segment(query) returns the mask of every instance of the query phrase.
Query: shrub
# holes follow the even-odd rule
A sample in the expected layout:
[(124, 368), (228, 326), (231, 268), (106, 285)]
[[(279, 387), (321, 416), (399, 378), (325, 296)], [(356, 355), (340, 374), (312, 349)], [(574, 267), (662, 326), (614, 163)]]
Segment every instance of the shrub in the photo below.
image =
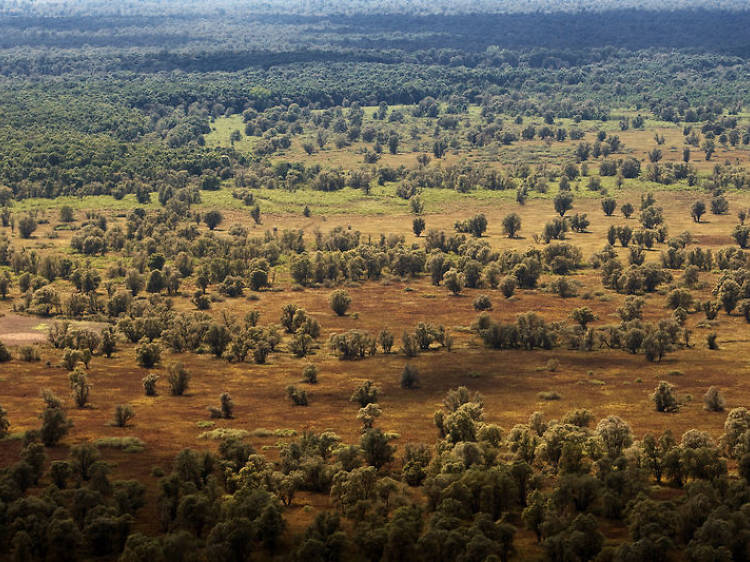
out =
[(402, 332), (402, 350), (406, 357), (416, 357), (419, 353), (420, 348), (415, 335), (411, 334), (406, 331)]
[(503, 228), (504, 233), (510, 238), (515, 238), (517, 234), (521, 229), (521, 225), (522, 225), (520, 216), (516, 213), (512, 213), (506, 216), (505, 216), (502, 222)]
[(1, 405), (0, 408), (0, 438), (3, 438), (7, 436), (9, 432), (10, 422), (8, 419), (7, 412)]
[(401, 379), (400, 383), (402, 388), (411, 389), (418, 388), (420, 383), (419, 378), (418, 370), (414, 367), (406, 363), (403, 370), (401, 375)]
[(560, 400), (562, 398), (560, 394), (555, 391), (542, 391), (537, 394), (537, 397), (539, 400), (550, 401)]
[(656, 411), (661, 412), (673, 412), (678, 411), (679, 407), (674, 386), (668, 382), (664, 381), (660, 381), (657, 387), (651, 397), (655, 405)]
[(181, 362), (171, 364), (168, 368), (168, 375), (167, 379), (170, 389), (170, 394), (174, 396), (182, 396), (189, 387), (190, 374), (184, 367)]
[(30, 345), (25, 345), (20, 347), (18, 351), (19, 357), (22, 361), (30, 362), (39, 361), (41, 357), (38, 347)]
[(308, 396), (306, 390), (298, 390), (295, 386), (291, 385), (286, 388), (286, 393), (288, 397), (291, 401), (294, 406), (308, 406)]
[(333, 311), (339, 316), (344, 316), (351, 305), (351, 298), (346, 290), (339, 289), (330, 294), (329, 303)]
[(376, 344), (375, 340), (369, 333), (357, 330), (352, 330), (339, 334), (332, 334), (329, 340), (329, 347), (338, 354), (340, 360), (349, 360), (362, 359), (368, 355), (373, 355), (376, 350)]
[(265, 363), (270, 352), (271, 348), (267, 341), (261, 339), (256, 345), (253, 351), (253, 359), (256, 364), (263, 364)]
[(475, 299), (473, 303), (474, 309), (478, 311), (492, 310), (492, 304), (490, 298), (486, 295), (482, 294)]
[(26, 215), (20, 219), (17, 224), (19, 233), (22, 238), (26, 239), (30, 238), (32, 234), (37, 228), (37, 221), (30, 215)]
[(509, 275), (503, 278), (499, 286), (501, 291), (506, 298), (510, 298), (514, 293), (518, 285), (518, 282), (515, 276)]
[(394, 335), (386, 328), (385, 328), (379, 332), (378, 337), (378, 341), (384, 354), (390, 353), (394, 343), (395, 339)]
[(307, 364), (303, 369), (303, 380), (310, 384), (315, 384), (318, 382), (317, 378), (318, 374), (318, 370), (316, 366), (312, 364)]
[(225, 392), (220, 395), (220, 408), (209, 407), (209, 410), (211, 418), (233, 419), (233, 411), (234, 405), (229, 393)]
[(55, 486), (60, 489), (66, 489), (68, 479), (72, 476), (72, 467), (68, 461), (53, 461), (50, 465), (50, 477)]
[(136, 356), (136, 361), (139, 366), (146, 368), (151, 368), (159, 363), (161, 355), (161, 348), (159, 344), (155, 342), (149, 342), (143, 338), (135, 350)]
[(135, 413), (133, 407), (127, 404), (125, 405), (119, 404), (115, 406), (114, 414), (112, 424), (117, 427), (126, 427), (129, 421), (135, 417)]
[(156, 386), (159, 376), (153, 373), (150, 373), (142, 379), (144, 390), (146, 396), (156, 396)]
[(351, 396), (349, 401), (356, 402), (363, 408), (371, 403), (377, 403), (378, 399), (378, 388), (374, 386), (373, 381), (368, 380), (357, 388)]
[(463, 274), (452, 268), (444, 274), (443, 278), (443, 282), (446, 288), (451, 291), (454, 295), (458, 295), (463, 290), (465, 283)]
[(108, 358), (117, 350), (117, 337), (115, 332), (112, 327), (106, 327), (102, 330), (101, 335), (100, 352)]
[(708, 334), (707, 333), (706, 339), (708, 348), (711, 350), (718, 350), (719, 348), (717, 341), (717, 334), (716, 332), (712, 332)]
[(89, 400), (91, 386), (88, 382), (86, 373), (80, 367), (76, 367), (69, 375), (69, 381), (71, 390), (71, 394), (77, 407), (84, 408), (87, 404)]
[(206, 225), (210, 230), (214, 230), (223, 220), (223, 216), (218, 210), (212, 210), (205, 213), (203, 219)]
[(4, 343), (0, 341), (0, 363), (6, 363), (4, 362), (9, 361), (14, 358), (13, 357), (10, 352), (10, 350), (6, 347)]
[(41, 413), (42, 424), (40, 430), (40, 437), (44, 445), (48, 447), (55, 446), (62, 438), (66, 436), (73, 424), (67, 417), (64, 411), (60, 407), (48, 408)]
[(725, 400), (720, 390), (716, 386), (711, 386), (705, 394), (703, 398), (704, 400), (704, 409), (708, 411), (717, 412), (724, 411), (725, 405)]

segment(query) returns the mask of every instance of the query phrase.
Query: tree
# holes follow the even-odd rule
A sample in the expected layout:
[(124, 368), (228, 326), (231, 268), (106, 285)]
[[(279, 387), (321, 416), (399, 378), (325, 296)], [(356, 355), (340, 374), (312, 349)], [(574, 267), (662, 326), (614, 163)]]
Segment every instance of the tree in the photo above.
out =
[(573, 207), (573, 195), (568, 192), (563, 192), (556, 195), (553, 201), (555, 210), (561, 217), (565, 215), (567, 211), (571, 210)]
[(104, 327), (101, 333), (100, 351), (109, 359), (117, 349), (116, 342), (116, 335), (115, 330), (111, 327)]
[(372, 381), (368, 380), (357, 388), (351, 396), (349, 401), (356, 402), (363, 408), (371, 403), (377, 403), (379, 389), (373, 385)]
[(504, 233), (510, 238), (515, 238), (517, 234), (521, 229), (521, 220), (520, 216), (516, 213), (511, 213), (503, 218), (502, 224)]
[(443, 278), (443, 283), (447, 289), (451, 291), (454, 295), (458, 295), (462, 291), (464, 287), (464, 275), (451, 267), (444, 275)]
[(10, 422), (8, 418), (7, 411), (0, 405), (0, 439), (1, 439), (7, 436), (9, 432)]
[(170, 394), (174, 396), (182, 396), (189, 387), (190, 373), (186, 370), (181, 362), (169, 364), (167, 381), (170, 388)]
[(711, 386), (703, 397), (704, 401), (704, 409), (708, 411), (717, 412), (724, 411), (725, 405), (725, 400), (720, 390), (716, 386)]
[(37, 228), (37, 223), (32, 215), (28, 214), (19, 219), (18, 224), (18, 231), (22, 238), (26, 239), (30, 238), (33, 233)]
[(738, 283), (731, 279), (727, 279), (720, 285), (718, 293), (718, 301), (727, 314), (731, 314), (736, 307), (740, 299), (742, 290)]
[(150, 373), (142, 379), (144, 390), (146, 396), (156, 396), (156, 384), (159, 378), (155, 373)]
[(329, 299), (329, 303), (333, 311), (339, 316), (344, 316), (348, 310), (351, 304), (351, 298), (346, 290), (340, 289), (330, 294)]
[(601, 202), (602, 208), (606, 216), (612, 216), (617, 206), (617, 201), (613, 198), (604, 198)]
[(618, 416), (610, 416), (601, 420), (597, 426), (596, 431), (598, 436), (603, 443), (606, 450), (612, 459), (619, 457), (624, 449), (630, 446), (633, 442), (632, 430), (628, 424)]
[(89, 400), (91, 386), (89, 383), (85, 371), (79, 366), (74, 369), (69, 375), (69, 381), (71, 390), (71, 394), (77, 407), (80, 408), (84, 408), (87, 404)]
[(232, 339), (232, 335), (228, 327), (223, 324), (214, 323), (210, 324), (204, 336), (204, 341), (216, 358), (221, 357)]
[(691, 216), (696, 223), (700, 223), (701, 217), (705, 214), (706, 210), (706, 204), (702, 201), (695, 201), (691, 208)]
[(423, 217), (417, 217), (413, 219), (412, 225), (412, 229), (415, 234), (418, 238), (425, 229), (425, 221)]
[(41, 413), (42, 424), (40, 430), (40, 437), (43, 443), (47, 447), (54, 447), (61, 439), (67, 435), (73, 424), (67, 417), (65, 413), (61, 407), (48, 407)]
[(390, 438), (378, 428), (367, 429), (360, 441), (360, 447), (362, 448), (366, 462), (377, 469), (392, 461), (395, 448), (390, 443)]
[(206, 225), (210, 230), (214, 230), (223, 220), (223, 215), (217, 210), (210, 210), (204, 214), (203, 219)]
[(390, 153), (394, 155), (398, 153), (398, 149), (400, 141), (399, 137), (396, 133), (392, 133), (388, 139), (388, 148)]
[(135, 349), (136, 357), (136, 363), (140, 366), (146, 368), (151, 368), (160, 362), (161, 354), (161, 346), (156, 342), (150, 342), (143, 338)]
[(747, 249), (750, 245), (750, 226), (740, 225), (736, 225), (732, 233), (732, 237), (741, 249)]
[(506, 298), (510, 298), (514, 293), (518, 285), (518, 281), (516, 277), (512, 275), (509, 275), (504, 277), (501, 281), (499, 286), (503, 294)]
[(626, 219), (631, 217), (630, 216), (635, 212), (634, 206), (630, 203), (626, 203), (621, 206), (621, 210)]
[(404, 367), (401, 376), (400, 384), (402, 388), (411, 389), (419, 387), (419, 374), (417, 369), (411, 365), (407, 363)]
[(484, 214), (478, 214), (471, 218), (461, 221), (457, 221), (454, 226), (457, 232), (462, 233), (469, 233), (478, 238), (481, 237), (486, 230), (488, 225), (487, 220)]
[(229, 393), (225, 392), (220, 395), (220, 408), (209, 407), (209, 410), (211, 418), (232, 419), (233, 417), (234, 404)]
[(679, 406), (673, 385), (665, 381), (660, 381), (651, 398), (655, 405), (656, 411), (661, 412), (674, 412), (678, 410)]
[(597, 319), (597, 315), (588, 307), (580, 307), (573, 310), (570, 315), (572, 319), (580, 325), (582, 329), (586, 329), (587, 324)]

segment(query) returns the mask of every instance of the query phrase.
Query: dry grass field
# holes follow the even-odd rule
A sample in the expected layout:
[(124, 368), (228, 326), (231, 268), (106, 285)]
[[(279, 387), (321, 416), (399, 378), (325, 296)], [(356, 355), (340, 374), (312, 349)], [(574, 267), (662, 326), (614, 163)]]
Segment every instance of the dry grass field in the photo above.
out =
[[(405, 279), (391, 278), (347, 286), (353, 302), (348, 315), (338, 318), (328, 306), (329, 288), (295, 288), (283, 269), (276, 273), (272, 290), (214, 304), (211, 314), (219, 319), (224, 311), (236, 316), (256, 308), (261, 314), (261, 324), (277, 322), (282, 305), (291, 302), (306, 309), (322, 326), (321, 347), (305, 360), (283, 353), (272, 354), (265, 365), (227, 363), (210, 355), (164, 353), (160, 367), (148, 370), (135, 366), (134, 345), (121, 343), (113, 358), (94, 357), (88, 375), (93, 387), (90, 408), (68, 410), (75, 425), (63, 444), (50, 451), (50, 459), (65, 458), (70, 444), (110, 437), (136, 437), (146, 443), (143, 452), (131, 453), (102, 448), (106, 460), (114, 464), (113, 477), (140, 479), (155, 493), (157, 479), (150, 475), (153, 466), (168, 468), (175, 454), (185, 447), (210, 448), (217, 444), (200, 437), (209, 418), (207, 407), (217, 405), (220, 392), (229, 391), (236, 406), (234, 420), (220, 420), (209, 429), (224, 427), (247, 431), (250, 444), (272, 457), (281, 436), (275, 430), (334, 430), (346, 443), (358, 440), (357, 406), (348, 400), (354, 388), (369, 378), (381, 389), (382, 428), (398, 433), (399, 450), (407, 443), (433, 443), (437, 436), (431, 417), (447, 390), (463, 385), (480, 392), (485, 399), (487, 419), (508, 430), (537, 410), (551, 420), (575, 408), (589, 408), (596, 418), (616, 413), (630, 422), (637, 437), (670, 429), (677, 435), (693, 427), (720, 437), (725, 415), (703, 411), (702, 396), (710, 385), (722, 388), (730, 408), (750, 403), (750, 330), (743, 317), (723, 314), (709, 327), (701, 314), (692, 314), (686, 324), (692, 332), (692, 348), (669, 354), (658, 364), (620, 350), (598, 349), (589, 353), (559, 349), (548, 351), (487, 351), (469, 328), (478, 315), (471, 304), (476, 295), (487, 294), (493, 303), (492, 317), (508, 321), (521, 312), (534, 311), (550, 321), (567, 321), (570, 309), (586, 305), (600, 317), (594, 325), (617, 323), (616, 309), (625, 297), (602, 289), (598, 272), (588, 268), (573, 276), (583, 284), (579, 296), (565, 300), (539, 289), (519, 291), (508, 300), (496, 289), (468, 289), (456, 297), (444, 288), (432, 286), (427, 278)], [(484, 238), (497, 250), (537, 246), (532, 237), (555, 214), (549, 198), (530, 199), (522, 208), (509, 199), (458, 196), (433, 204), (427, 196), (426, 226), (450, 231), (454, 221), (482, 211), (490, 224)], [(408, 361), (419, 368), (421, 386), (408, 391), (398, 384), (406, 359), (399, 351), (358, 361), (339, 361), (324, 345), (329, 335), (354, 328), (376, 333), (386, 326), (398, 337), (421, 321), (444, 325), (456, 340), (452, 350), (432, 350)], [(16, 359), (0, 366), (1, 401), (17, 433), (39, 426), (37, 416), (41, 408), (40, 388), (50, 388), (61, 397), (68, 394), (67, 371), (60, 366), (61, 352), (42, 345), (41, 362), (29, 363)], [(263, 224), (252, 230), (301, 228), (309, 239), (317, 228), (323, 232), (340, 225), (376, 238), (382, 233), (404, 234), (408, 242), (420, 243), (411, 231), (411, 214), (364, 215), (344, 212), (327, 216), (315, 212), (315, 193), (309, 194), (313, 214), (309, 219), (297, 214), (264, 214)], [(689, 229), (698, 245), (715, 250), (732, 245), (729, 233), (736, 222), (734, 214), (710, 216), (696, 226), (688, 211), (697, 194), (687, 190), (655, 192), (672, 235)], [(601, 211), (599, 198), (576, 198), (574, 212), (587, 212), (592, 221), (589, 232), (568, 235), (568, 241), (582, 248), (585, 259), (603, 246), (607, 227), (629, 222), (618, 213), (608, 218)], [(39, 320), (13, 314), (10, 299), (1, 304), (0, 336), (10, 347), (24, 342), (22, 334), (44, 333)], [(676, 414), (656, 414), (649, 396), (660, 379), (674, 383), (686, 405)], [(285, 395), (286, 386), (301, 383), (303, 366), (312, 361), (319, 369), (319, 384), (308, 387), (310, 407), (292, 408)], [(172, 397), (166, 391), (164, 366), (179, 359), (193, 376), (186, 396)], [(310, 523), (315, 512), (301, 507), (327, 505), (328, 497), (301, 494), (290, 514), (292, 534)], [(48, 225), (43, 225), (25, 245), (42, 253), (67, 248), (69, 233), (59, 230), (59, 239), (47, 240)], [(114, 404), (130, 403), (137, 413), (132, 425), (124, 429), (109, 426)], [(665, 291), (647, 295), (644, 319), (651, 322), (665, 316)], [(523, 227), (518, 240), (501, 235), (501, 218), (513, 210), (521, 215)], [(161, 375), (159, 396), (144, 397), (141, 380), (148, 371)], [(227, 210), (220, 230), (251, 223), (245, 210)], [(0, 465), (16, 457), (21, 441), (0, 442)], [(144, 531), (154, 527), (156, 505), (150, 500), (137, 523)], [(717, 274), (701, 273), (702, 288), (694, 296), (707, 299)], [(638, 202), (641, 191), (631, 187), (618, 195), (618, 202)], [(750, 206), (747, 195), (729, 194), (731, 210)], [(704, 336), (713, 329), (718, 333), (719, 351), (708, 351)], [(544, 401), (537, 396), (543, 391), (559, 392), (560, 400)], [(175, 309), (193, 308), (186, 297), (176, 297)], [(648, 252), (647, 261), (658, 261), (660, 249)], [(608, 533), (611, 539), (623, 534), (619, 528)], [(109, 211), (110, 220), (118, 221), (118, 211)], [(522, 542), (532, 544), (531, 535), (523, 534)], [(182, 294), (189, 295), (193, 288), (184, 285)], [(54, 224), (56, 212), (47, 211)]]

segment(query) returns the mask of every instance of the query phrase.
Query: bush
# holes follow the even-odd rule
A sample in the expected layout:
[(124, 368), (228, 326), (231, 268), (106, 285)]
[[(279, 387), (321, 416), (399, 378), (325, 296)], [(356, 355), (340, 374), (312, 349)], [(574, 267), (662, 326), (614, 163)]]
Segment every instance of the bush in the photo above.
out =
[(411, 389), (418, 388), (420, 383), (419, 378), (418, 370), (414, 367), (406, 363), (403, 370), (401, 375), (401, 379), (400, 383), (402, 388)]
[(286, 388), (286, 392), (288, 397), (291, 401), (294, 406), (308, 406), (308, 396), (306, 390), (298, 390), (295, 386), (291, 385)]
[(463, 289), (465, 284), (464, 279), (464, 275), (451, 267), (444, 275), (443, 278), (443, 282), (446, 288), (451, 291), (454, 295), (458, 295)]
[(503, 278), (499, 286), (501, 291), (506, 298), (510, 298), (514, 293), (518, 285), (518, 282), (515, 276), (509, 275)]
[(37, 228), (37, 221), (30, 215), (26, 215), (20, 219), (17, 224), (19, 233), (22, 238), (26, 239), (30, 238), (33, 233)]
[(144, 390), (146, 396), (156, 396), (156, 384), (159, 378), (155, 373), (150, 373), (142, 379)]
[(676, 412), (679, 408), (675, 390), (673, 385), (665, 381), (660, 381), (657, 387), (651, 397), (655, 405), (656, 411), (661, 412)]
[(149, 342), (144, 339), (136, 348), (136, 361), (139, 366), (146, 368), (151, 368), (160, 362), (161, 348), (159, 344), (155, 342)]
[(11, 360), (12, 358), (11, 352), (9, 350), (2, 341), (1, 343), (0, 341), (0, 362), (6, 362)]
[(369, 333), (357, 330), (351, 330), (344, 333), (331, 335), (329, 342), (329, 347), (338, 354), (340, 360), (351, 360), (362, 359), (368, 355), (373, 355), (376, 350), (376, 344), (375, 339)]
[(492, 310), (492, 304), (490, 298), (486, 295), (482, 294), (475, 299), (473, 303), (474, 309), (478, 311)]
[(716, 332), (712, 332), (708, 334), (707, 333), (706, 339), (708, 348), (711, 350), (718, 350), (719, 348), (717, 341), (717, 334)]
[(386, 328), (385, 328), (379, 332), (378, 337), (378, 341), (384, 354), (390, 353), (394, 343), (395, 339), (394, 335)]
[(203, 218), (206, 225), (210, 230), (214, 230), (223, 220), (223, 216), (218, 210), (212, 210), (205, 213)]
[(715, 412), (720, 412), (724, 411), (725, 405), (725, 400), (720, 390), (716, 386), (711, 386), (703, 397), (704, 401), (704, 410)]
[(3, 438), (7, 436), (9, 432), (10, 422), (8, 419), (7, 412), (1, 405), (0, 408), (0, 438)]
[(19, 357), (22, 361), (30, 362), (39, 361), (41, 357), (38, 347), (30, 345), (25, 345), (20, 347), (18, 351)]
[(554, 401), (559, 400), (562, 398), (560, 394), (555, 391), (543, 391), (538, 393), (537, 397), (539, 400), (550, 401)]
[(312, 364), (309, 364), (304, 367), (303, 372), (303, 380), (307, 383), (311, 384), (315, 384), (318, 382), (317, 378), (318, 374), (318, 370), (316, 366)]
[(225, 392), (220, 395), (220, 408), (209, 407), (210, 416), (212, 418), (233, 419), (233, 411), (234, 405), (229, 393)]
[(330, 294), (329, 303), (333, 311), (339, 316), (344, 316), (349, 308), (351, 303), (351, 298), (346, 290), (339, 289)]
[(115, 408), (113, 417), (112, 424), (117, 427), (126, 427), (129, 421), (135, 417), (135, 412), (131, 405), (127, 405), (118, 404)]
[(377, 403), (378, 399), (378, 388), (374, 386), (373, 381), (368, 380), (356, 389), (350, 398), (350, 401), (358, 403), (362, 409), (370, 403)]
[(184, 367), (180, 361), (176, 363), (172, 364), (168, 367), (168, 375), (167, 379), (170, 389), (170, 394), (174, 396), (182, 396), (187, 390), (189, 386), (190, 374)]
[(71, 394), (77, 407), (80, 408), (84, 408), (87, 404), (89, 400), (91, 386), (88, 382), (87, 376), (84, 370), (77, 366), (69, 375), (69, 381), (71, 390)]
[(42, 424), (40, 430), (40, 437), (44, 445), (48, 447), (55, 446), (62, 438), (66, 436), (73, 424), (67, 417), (64, 411), (59, 407), (48, 408), (43, 411), (41, 416), (42, 420)]

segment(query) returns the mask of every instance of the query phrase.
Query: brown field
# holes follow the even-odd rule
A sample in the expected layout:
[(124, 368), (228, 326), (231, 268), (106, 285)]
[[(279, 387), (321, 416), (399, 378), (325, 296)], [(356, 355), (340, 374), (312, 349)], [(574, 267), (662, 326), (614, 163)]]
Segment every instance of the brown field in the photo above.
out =
[[(537, 410), (552, 419), (578, 406), (590, 409), (596, 418), (615, 413), (630, 422), (637, 436), (670, 428), (677, 436), (692, 427), (720, 436), (726, 414), (704, 412), (701, 397), (711, 384), (723, 388), (729, 408), (750, 404), (750, 327), (742, 317), (721, 315), (710, 329), (717, 331), (721, 351), (708, 351), (704, 340), (707, 329), (703, 315), (692, 314), (687, 324), (692, 330), (693, 348), (669, 354), (661, 363), (648, 363), (643, 356), (603, 349), (588, 353), (559, 349), (551, 351), (487, 351), (468, 328), (477, 316), (471, 303), (477, 294), (488, 294), (494, 303), (493, 317), (509, 320), (521, 312), (536, 311), (548, 320), (566, 320), (571, 308), (587, 305), (600, 316), (595, 326), (616, 322), (616, 309), (625, 297), (602, 289), (597, 271), (586, 269), (574, 277), (582, 283), (581, 296), (565, 300), (540, 290), (522, 291), (507, 301), (498, 290), (467, 290), (458, 297), (422, 278), (411, 280), (390, 279), (347, 287), (353, 302), (347, 317), (337, 317), (328, 307), (329, 288), (293, 290), (286, 274), (277, 274), (273, 290), (259, 293), (259, 300), (231, 299), (214, 305), (211, 313), (218, 317), (224, 309), (236, 315), (257, 308), (261, 313), (260, 324), (277, 323), (281, 306), (289, 301), (303, 307), (322, 324), (321, 347), (308, 359), (295, 359), (288, 353), (271, 354), (267, 365), (234, 364), (206, 355), (164, 353), (156, 373), (165, 374), (164, 365), (180, 359), (193, 375), (187, 396), (169, 397), (164, 379), (157, 398), (144, 397), (141, 380), (147, 371), (135, 366), (133, 345), (122, 343), (112, 360), (97, 356), (91, 361), (92, 407), (68, 410), (75, 426), (62, 445), (50, 451), (50, 460), (65, 458), (70, 444), (110, 436), (135, 436), (146, 442), (146, 451), (130, 454), (104, 448), (104, 457), (114, 465), (113, 478), (138, 478), (155, 493), (157, 479), (149, 475), (153, 466), (168, 468), (173, 456), (184, 447), (202, 448), (216, 444), (197, 437), (204, 431), (196, 423), (209, 419), (207, 406), (217, 405), (220, 392), (229, 391), (236, 406), (234, 420), (220, 420), (216, 426), (248, 430), (264, 429), (334, 429), (347, 443), (358, 440), (357, 406), (348, 400), (354, 387), (371, 378), (382, 390), (380, 427), (400, 434), (396, 443), (434, 442), (437, 434), (431, 417), (446, 391), (462, 384), (484, 395), (487, 419), (509, 429)], [(453, 351), (429, 351), (411, 360), (420, 369), (421, 389), (403, 390), (398, 383), (406, 360), (402, 354), (379, 355), (362, 361), (340, 361), (325, 348), (329, 334), (357, 327), (374, 333), (386, 326), (397, 335), (396, 349), (400, 348), (400, 332), (413, 329), (419, 320), (443, 325), (456, 337)], [(468, 198), (426, 215), (427, 227), (451, 230), (454, 220), (482, 211), (490, 222), (486, 238), (495, 249), (534, 246), (532, 234), (554, 215), (550, 199), (533, 199), (522, 208), (510, 200), (490, 203)], [(61, 352), (43, 345), (41, 362), (27, 363), (16, 360), (0, 365), (0, 402), (8, 412), (14, 433), (38, 426), (41, 388), (52, 388), (60, 397), (68, 394), (67, 371), (59, 366)], [(684, 191), (664, 191), (656, 194), (671, 235), (690, 229), (699, 245), (716, 249), (732, 245), (730, 234), (737, 208), (750, 206), (749, 197), (729, 194), (731, 215), (708, 215), (699, 226), (692, 222), (688, 211), (697, 194)], [(404, 234), (408, 241), (415, 241), (409, 215), (339, 215), (331, 216), (267, 215), (257, 230), (303, 228), (308, 236), (317, 228), (324, 232), (340, 224), (374, 237), (382, 232)], [(625, 223), (623, 216), (604, 217), (598, 199), (576, 199), (574, 212), (587, 212), (592, 222), (589, 233), (569, 235), (569, 241), (583, 249), (585, 259), (603, 246), (608, 225)], [(10, 346), (31, 342), (41, 319), (12, 314), (10, 299), (0, 305), (0, 339)], [(687, 403), (678, 414), (655, 414), (649, 395), (660, 379), (670, 380)], [(319, 366), (319, 384), (307, 387), (311, 402), (308, 408), (291, 407), (284, 394), (287, 385), (300, 383), (302, 369), (308, 360)], [(311, 521), (315, 510), (302, 510), (302, 505), (326, 506), (328, 497), (299, 494), (291, 513), (292, 533)], [(124, 429), (108, 426), (114, 404), (131, 403), (137, 414), (132, 426)], [(501, 235), (501, 218), (512, 210), (520, 213), (524, 225), (520, 239), (510, 240)], [(67, 247), (69, 233), (62, 232), (57, 240), (45, 240), (46, 224), (25, 244), (32, 248)], [(645, 319), (650, 321), (666, 316), (664, 291), (646, 297)], [(0, 466), (17, 459), (20, 440), (0, 442)], [(154, 529), (156, 517), (154, 495), (138, 518), (139, 529)], [(250, 436), (250, 443), (272, 456), (278, 437)], [(223, 230), (235, 223), (250, 224), (246, 211), (226, 211)], [(706, 299), (716, 274), (701, 273), (705, 287), (694, 295)], [(538, 400), (538, 392), (556, 390), (563, 399), (549, 402)], [(640, 192), (630, 191), (617, 198), (637, 205)], [(623, 528), (607, 529), (610, 540), (624, 534)], [(177, 308), (192, 307), (186, 297), (175, 301)], [(560, 362), (554, 373), (545, 366), (551, 358)], [(519, 538), (522, 544), (531, 544), (532, 538), (524, 531)], [(659, 250), (653, 250), (647, 260), (658, 260)], [(193, 287), (183, 286), (183, 295), (190, 295)]]

